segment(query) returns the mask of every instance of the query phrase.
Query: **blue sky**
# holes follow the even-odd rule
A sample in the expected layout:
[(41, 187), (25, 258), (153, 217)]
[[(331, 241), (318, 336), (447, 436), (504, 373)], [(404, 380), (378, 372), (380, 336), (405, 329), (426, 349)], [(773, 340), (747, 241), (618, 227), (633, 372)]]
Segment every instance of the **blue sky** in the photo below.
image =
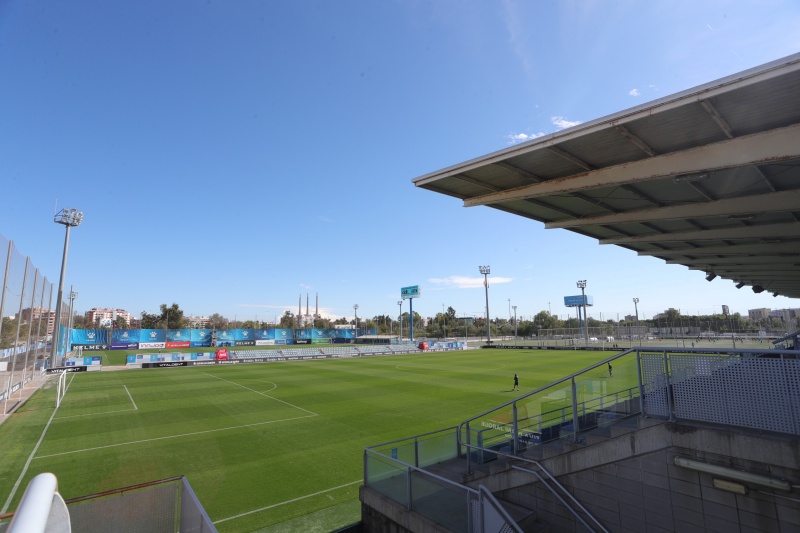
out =
[(626, 109), (800, 51), (800, 5), (796, 0), (611, 2), (446, 0), (424, 1), (136, 1), (84, 0), (77, 2), (11, 0), (0, 3), (0, 231), (52, 281), (58, 279), (65, 230), (51, 221), (56, 208), (73, 207), (85, 212), (83, 225), (72, 231), (66, 283), (80, 293), (75, 308), (118, 307), (139, 314), (176, 301), (188, 315), (220, 313), (230, 318), (270, 320), (310, 296), (312, 313), (317, 292), (324, 315), (352, 317), (355, 302), (361, 317), (397, 313), (400, 287), (418, 284), (423, 292), (413, 309), (428, 317), (451, 305), (459, 315), (482, 315), (485, 297), (478, 265), (490, 265), (490, 315), (506, 317), (511, 304), (523, 318), (545, 309), (564, 316), (563, 296), (581, 293), (574, 282), (585, 278), (595, 303), (589, 314), (611, 318), (633, 313), (632, 297), (640, 298), (639, 315), (650, 316), (672, 306), (687, 314), (720, 312), (722, 303), (743, 314), (750, 308), (798, 307), (797, 301), (738, 289), (728, 280), (705, 281), (703, 273), (630, 252), (485, 207), (464, 208), (459, 200), (414, 188), (412, 178), (507, 147), (514, 142)]

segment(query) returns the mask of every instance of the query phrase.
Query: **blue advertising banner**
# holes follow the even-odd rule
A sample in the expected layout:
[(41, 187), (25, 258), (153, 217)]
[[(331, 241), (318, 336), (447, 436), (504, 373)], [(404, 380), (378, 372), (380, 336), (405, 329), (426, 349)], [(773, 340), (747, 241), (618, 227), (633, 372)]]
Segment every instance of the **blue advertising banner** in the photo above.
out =
[(240, 329), (235, 329), (234, 332), (236, 341), (251, 341), (255, 339), (254, 330), (251, 328), (244, 328)]
[(138, 329), (116, 329), (111, 331), (111, 350), (126, 349), (134, 350), (139, 348), (139, 343), (140, 333)]
[(217, 330), (216, 341), (216, 346), (233, 346), (235, 341), (235, 330)]
[(275, 329), (275, 344), (293, 344), (294, 340), (293, 333), (291, 329), (278, 328), (279, 329)]
[(159, 348), (157, 349), (166, 348), (166, 334), (165, 330), (149, 329), (142, 329), (140, 330), (139, 348), (146, 349)]
[(300, 340), (311, 339), (312, 337), (312, 331), (314, 330), (304, 329), (298, 329), (300, 330), (295, 330), (295, 339)]
[(210, 347), (212, 338), (212, 330), (208, 329), (194, 329), (190, 331), (190, 347)]
[(189, 329), (178, 329), (176, 330), (167, 330), (166, 337), (166, 348), (177, 348), (190, 347), (191, 334)]
[(111, 343), (138, 343), (140, 340), (140, 330), (136, 329), (116, 329), (111, 331)]
[(564, 305), (567, 307), (574, 307), (584, 305), (593, 306), (593, 297), (589, 295), (585, 295), (585, 301), (583, 295), (576, 295), (572, 296), (564, 296)]
[(167, 330), (166, 335), (166, 341), (179, 342), (189, 342), (191, 339), (191, 330), (187, 329), (177, 329), (175, 330)]
[(72, 329), (70, 332), (70, 344), (86, 346), (84, 345), (109, 344), (109, 330), (100, 329), (100, 330), (95, 329), (81, 330)]
[(311, 335), (312, 339), (330, 339), (330, 330), (324, 329), (313, 329)]
[(273, 328), (269, 329), (261, 328), (254, 331), (256, 341), (257, 340), (275, 340), (275, 334), (276, 330)]

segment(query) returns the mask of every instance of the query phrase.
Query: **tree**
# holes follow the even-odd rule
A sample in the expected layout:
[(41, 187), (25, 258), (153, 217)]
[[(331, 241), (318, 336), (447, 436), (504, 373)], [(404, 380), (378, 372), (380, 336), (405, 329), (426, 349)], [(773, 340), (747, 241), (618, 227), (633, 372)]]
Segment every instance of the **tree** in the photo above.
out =
[(160, 317), (161, 328), (165, 329), (181, 329), (185, 323), (183, 310), (181, 310), (177, 303), (173, 303), (169, 308), (166, 304), (161, 304), (160, 309), (161, 312)]
[(126, 329), (128, 328), (128, 324), (125, 318), (118, 315), (113, 324), (113, 327), (119, 329)]
[(157, 329), (159, 325), (160, 316), (155, 314), (150, 314), (143, 311), (141, 314), (141, 329)]
[(291, 311), (286, 310), (280, 321), (280, 328), (293, 329), (295, 325), (295, 320), (294, 316)]
[(229, 321), (224, 317), (217, 313), (213, 313), (209, 318), (209, 326), (213, 329), (225, 329)]

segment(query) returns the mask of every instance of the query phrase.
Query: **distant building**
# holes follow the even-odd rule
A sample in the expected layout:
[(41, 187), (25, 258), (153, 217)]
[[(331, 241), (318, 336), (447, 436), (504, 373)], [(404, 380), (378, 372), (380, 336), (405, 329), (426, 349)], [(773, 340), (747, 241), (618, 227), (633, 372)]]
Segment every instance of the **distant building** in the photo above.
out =
[(190, 316), (186, 318), (187, 322), (190, 329), (206, 329), (210, 327), (211, 323), (210, 317), (204, 316)]
[(47, 324), (46, 334), (52, 334), (55, 322), (55, 311), (50, 311), (47, 309), (40, 307), (31, 308), (23, 309), (20, 316), (23, 323), (27, 323), (36, 322), (40, 319)]
[(129, 326), (134, 322), (134, 316), (130, 313), (122, 309), (98, 308), (93, 308), (85, 313), (85, 317), (87, 325), (104, 327), (108, 327), (112, 325), (117, 318), (123, 318)]
[(752, 320), (756, 320), (765, 319), (769, 317), (771, 309), (767, 308), (761, 308), (755, 309), (748, 310), (748, 317)]

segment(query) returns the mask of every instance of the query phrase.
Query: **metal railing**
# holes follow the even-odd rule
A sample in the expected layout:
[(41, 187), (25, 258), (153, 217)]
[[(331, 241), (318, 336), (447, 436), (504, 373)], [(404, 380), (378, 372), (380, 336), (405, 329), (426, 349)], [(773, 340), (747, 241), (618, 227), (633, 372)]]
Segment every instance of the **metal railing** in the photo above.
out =
[(456, 427), (365, 448), (364, 457), (364, 482), (365, 486), (402, 505), (408, 510), (418, 514), (453, 531), (463, 531), (471, 533), (483, 533), (521, 531), (516, 523), (488, 490), (482, 487), (479, 491), (423, 469), (428, 466), (458, 457), (460, 453), (455, 433)]
[(533, 473), (582, 524), (592, 531), (592, 526), (578, 514), (583, 513), (601, 532), (606, 530), (587, 510), (564, 489), (558, 494), (551, 484), (560, 485), (537, 461), (522, 456), (522, 452), (556, 439), (581, 440), (580, 434), (590, 429), (611, 425), (635, 415), (677, 420), (706, 422), (796, 435), (800, 434), (800, 355), (797, 351), (737, 349), (633, 348), (471, 418), (454, 427), (365, 449), (365, 484), (384, 485), (379, 492), (411, 508), (414, 502), (412, 477), (431, 476), (439, 484), (456, 484), (432, 473), (423, 474), (421, 468), (465, 456), (467, 460), (467, 474), (473, 471), (473, 462), (481, 463), (502, 456), (536, 465), (538, 471), (512, 467)]

